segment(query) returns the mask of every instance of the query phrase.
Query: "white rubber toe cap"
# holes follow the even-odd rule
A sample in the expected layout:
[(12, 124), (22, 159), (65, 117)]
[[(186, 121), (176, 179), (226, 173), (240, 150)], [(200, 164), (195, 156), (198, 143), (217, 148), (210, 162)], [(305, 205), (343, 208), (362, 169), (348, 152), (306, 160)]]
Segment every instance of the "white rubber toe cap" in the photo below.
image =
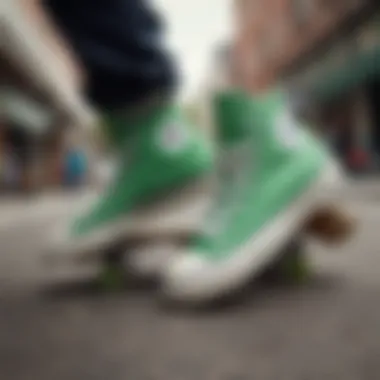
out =
[(175, 301), (195, 302), (206, 301), (220, 295), (221, 287), (223, 280), (223, 276), (219, 277), (220, 267), (216, 264), (204, 259), (199, 253), (186, 253), (173, 258), (168, 264), (163, 274), (163, 291), (165, 296)]
[(128, 250), (128, 264), (134, 273), (141, 277), (153, 277), (160, 276), (165, 269), (168, 263), (176, 256), (179, 249), (177, 244), (169, 242), (160, 243), (155, 242), (144, 245), (133, 250)]

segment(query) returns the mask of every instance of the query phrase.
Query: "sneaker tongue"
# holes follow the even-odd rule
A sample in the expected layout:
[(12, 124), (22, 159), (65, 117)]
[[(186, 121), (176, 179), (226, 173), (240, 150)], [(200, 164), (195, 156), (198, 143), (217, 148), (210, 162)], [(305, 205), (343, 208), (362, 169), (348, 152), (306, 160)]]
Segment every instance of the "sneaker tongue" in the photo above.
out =
[(220, 145), (226, 147), (242, 142), (248, 137), (252, 123), (252, 114), (251, 112), (252, 106), (248, 97), (241, 92), (235, 91), (236, 92), (223, 93), (217, 94), (214, 99), (214, 108), (216, 123), (218, 126), (218, 136)]
[(166, 118), (174, 117), (178, 112), (178, 108), (168, 104), (166, 105), (147, 105), (144, 111), (140, 109), (136, 112), (132, 112), (127, 110), (122, 110), (105, 113), (103, 116), (103, 121), (102, 125), (104, 134), (110, 145), (115, 151), (123, 151), (127, 145), (131, 145), (134, 139), (135, 135), (137, 135), (143, 130), (149, 130), (160, 124)]
[(274, 90), (261, 95), (249, 96), (243, 92), (233, 91), (217, 94), (214, 99), (214, 105), (215, 119), (218, 130), (219, 147), (228, 148), (238, 145), (251, 137), (259, 141), (266, 136), (271, 137), (272, 131), (271, 124), (276, 113), (284, 107), (284, 97), (282, 91)]

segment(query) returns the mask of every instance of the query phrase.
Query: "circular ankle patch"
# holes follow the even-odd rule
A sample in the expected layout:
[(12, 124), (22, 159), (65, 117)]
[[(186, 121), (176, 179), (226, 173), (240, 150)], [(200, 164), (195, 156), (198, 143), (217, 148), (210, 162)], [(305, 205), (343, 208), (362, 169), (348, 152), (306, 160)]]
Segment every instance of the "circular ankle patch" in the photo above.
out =
[(159, 130), (158, 144), (159, 148), (168, 153), (175, 153), (182, 150), (186, 145), (188, 141), (188, 133), (184, 124), (178, 123), (170, 123), (165, 125)]

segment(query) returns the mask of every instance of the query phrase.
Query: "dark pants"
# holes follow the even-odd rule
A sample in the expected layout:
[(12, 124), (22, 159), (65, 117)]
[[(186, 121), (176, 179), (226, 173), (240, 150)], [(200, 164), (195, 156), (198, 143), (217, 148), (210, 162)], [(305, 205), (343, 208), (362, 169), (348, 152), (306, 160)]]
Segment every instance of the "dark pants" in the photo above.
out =
[(161, 94), (169, 95), (174, 89), (176, 80), (176, 75), (171, 58), (162, 46), (161, 35), (162, 27), (160, 18), (145, 0), (42, 0), (54, 20), (71, 45), (87, 71), (88, 80), (86, 90), (90, 101), (97, 106), (104, 109), (121, 108)]

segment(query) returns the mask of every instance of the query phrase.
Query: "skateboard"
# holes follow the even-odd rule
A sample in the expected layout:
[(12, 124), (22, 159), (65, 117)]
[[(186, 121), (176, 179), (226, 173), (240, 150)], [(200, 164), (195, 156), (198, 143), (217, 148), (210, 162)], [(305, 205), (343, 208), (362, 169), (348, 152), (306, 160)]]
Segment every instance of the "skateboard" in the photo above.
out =
[(308, 280), (311, 274), (311, 266), (308, 261), (306, 242), (307, 238), (311, 238), (319, 241), (327, 245), (338, 245), (344, 243), (353, 235), (356, 228), (356, 222), (353, 217), (346, 211), (342, 205), (332, 204), (321, 208), (306, 221), (303, 230), (286, 245), (276, 259), (265, 271), (262, 275), (262, 279), (273, 282), (302, 283)]
[[(203, 218), (211, 200), (211, 191), (203, 184), (190, 187), (176, 195), (165, 200), (149, 206), (144, 210), (139, 210), (134, 216), (134, 222), (129, 229), (124, 231), (123, 238), (117, 239), (111, 244), (95, 249), (80, 252), (80, 254), (61, 256), (54, 262), (58, 264), (65, 260), (75, 265), (94, 263), (99, 264), (100, 271), (97, 281), (101, 289), (107, 291), (115, 291), (123, 288), (127, 279), (139, 277), (131, 266), (131, 261), (136, 255), (140, 255), (142, 250), (146, 249), (151, 256), (161, 249), (174, 256), (186, 243), (191, 236), (199, 231), (202, 224)], [(302, 284), (311, 277), (312, 268), (308, 261), (308, 257), (305, 242), (306, 238), (313, 238), (328, 244), (339, 244), (344, 242), (354, 233), (355, 223), (341, 205), (331, 205), (321, 208), (306, 221), (304, 227), (282, 250), (271, 264), (263, 269), (261, 278), (267, 280), (283, 283)], [(153, 280), (159, 274), (156, 268), (147, 275)], [(157, 258), (157, 260), (164, 260), (161, 252)]]

